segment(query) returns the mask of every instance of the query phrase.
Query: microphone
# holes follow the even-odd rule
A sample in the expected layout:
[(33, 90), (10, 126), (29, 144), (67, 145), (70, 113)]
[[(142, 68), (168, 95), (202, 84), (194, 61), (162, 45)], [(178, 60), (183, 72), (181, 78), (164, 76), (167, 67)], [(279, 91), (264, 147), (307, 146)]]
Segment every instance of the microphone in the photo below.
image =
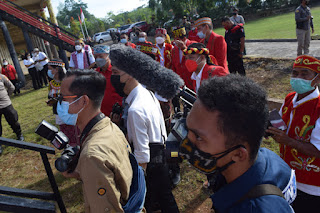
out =
[(142, 84), (154, 91), (158, 93), (162, 97), (168, 99), (172, 99), (179, 92), (179, 88), (184, 85), (184, 81), (180, 77), (180, 76), (173, 71), (162, 66), (156, 61), (149, 56), (133, 48), (126, 46), (122, 44), (115, 44), (111, 46), (109, 58), (110, 56), (112, 66), (114, 66), (125, 72), (133, 77)]

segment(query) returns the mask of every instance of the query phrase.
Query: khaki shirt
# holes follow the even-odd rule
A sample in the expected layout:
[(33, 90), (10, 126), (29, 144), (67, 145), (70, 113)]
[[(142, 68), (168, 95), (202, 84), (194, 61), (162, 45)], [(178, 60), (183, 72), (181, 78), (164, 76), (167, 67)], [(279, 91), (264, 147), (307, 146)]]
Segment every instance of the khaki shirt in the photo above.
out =
[(106, 212), (123, 212), (122, 205), (126, 203), (129, 196), (130, 188), (132, 177), (132, 169), (129, 157), (130, 147), (126, 139), (120, 129), (106, 117), (97, 123), (91, 130), (83, 142), (80, 156), (77, 168), (83, 183), (83, 191), (85, 202), (85, 212), (91, 212), (95, 213)]

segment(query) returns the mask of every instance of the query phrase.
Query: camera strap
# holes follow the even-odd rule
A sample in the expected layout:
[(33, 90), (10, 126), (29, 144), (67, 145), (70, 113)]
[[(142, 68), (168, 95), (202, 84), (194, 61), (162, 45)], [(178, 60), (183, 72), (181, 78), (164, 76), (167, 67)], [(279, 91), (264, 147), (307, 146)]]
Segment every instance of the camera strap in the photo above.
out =
[(105, 118), (105, 115), (101, 112), (97, 115), (92, 119), (91, 119), (82, 132), (80, 138), (80, 144), (82, 144), (82, 143), (86, 137), (89, 132), (90, 132), (94, 125), (104, 118)]

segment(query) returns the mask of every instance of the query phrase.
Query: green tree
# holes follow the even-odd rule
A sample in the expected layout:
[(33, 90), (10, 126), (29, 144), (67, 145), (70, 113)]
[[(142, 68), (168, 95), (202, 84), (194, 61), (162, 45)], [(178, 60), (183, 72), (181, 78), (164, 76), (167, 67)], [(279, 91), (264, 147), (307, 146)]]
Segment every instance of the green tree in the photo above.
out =
[(80, 36), (80, 25), (79, 21), (75, 21), (75, 20), (72, 16), (70, 19), (70, 25), (71, 33), (79, 37), (79, 36), (82, 37), (84, 36)]

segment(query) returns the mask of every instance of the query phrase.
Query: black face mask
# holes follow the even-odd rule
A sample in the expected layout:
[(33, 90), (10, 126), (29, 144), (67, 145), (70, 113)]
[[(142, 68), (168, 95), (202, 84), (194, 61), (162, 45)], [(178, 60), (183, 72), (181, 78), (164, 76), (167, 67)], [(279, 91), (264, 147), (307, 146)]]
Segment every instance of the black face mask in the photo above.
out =
[(236, 13), (232, 13), (234, 16), (238, 14)]
[(120, 80), (120, 75), (111, 75), (111, 76), (110, 80), (112, 85), (115, 89), (118, 94), (122, 97), (125, 97), (126, 95), (123, 90), (126, 84), (125, 83), (121, 83)]

